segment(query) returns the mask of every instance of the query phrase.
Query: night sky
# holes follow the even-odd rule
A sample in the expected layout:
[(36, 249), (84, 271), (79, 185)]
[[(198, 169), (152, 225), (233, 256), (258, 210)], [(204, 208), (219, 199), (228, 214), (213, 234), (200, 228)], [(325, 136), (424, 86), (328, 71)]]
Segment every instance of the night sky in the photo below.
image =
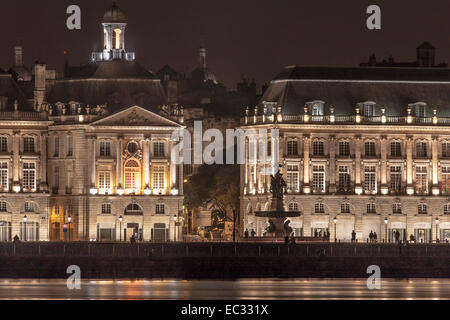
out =
[[(242, 77), (255, 78), (259, 86), (272, 78), (286, 65), (313, 65), (356, 66), (374, 52), (379, 60), (392, 54), (397, 60), (415, 60), (415, 48), (424, 40), (431, 42), (437, 49), (437, 62), (450, 61), (450, 0), (429, 0), (425, 1), (385, 0), (372, 1), (360, 0), (226, 0), (120, 0), (119, 5), (128, 17), (126, 40), (127, 51), (135, 51), (137, 59), (142, 65), (156, 72), (163, 65), (168, 64), (181, 72), (188, 73), (197, 65), (198, 47), (203, 44), (207, 47), (209, 67), (226, 86), (233, 87)], [(2, 42), (0, 54), (0, 66), (5, 69), (13, 64), (13, 47), (20, 39), (25, 51), (25, 62), (29, 67), (36, 60), (42, 60), (52, 67), (61, 68), (63, 63), (62, 52), (68, 50), (71, 64), (76, 65), (89, 61), (91, 51), (100, 50), (102, 42), (101, 18), (113, 2), (109, 0), (20, 0), (13, 1), (1, 0), (0, 23), (2, 34)], [(382, 31), (370, 31), (366, 29), (366, 7), (371, 4), (379, 4), (382, 10)], [(65, 24), (67, 18), (66, 7), (72, 4), (78, 4), (82, 10), (82, 31), (69, 31)]]

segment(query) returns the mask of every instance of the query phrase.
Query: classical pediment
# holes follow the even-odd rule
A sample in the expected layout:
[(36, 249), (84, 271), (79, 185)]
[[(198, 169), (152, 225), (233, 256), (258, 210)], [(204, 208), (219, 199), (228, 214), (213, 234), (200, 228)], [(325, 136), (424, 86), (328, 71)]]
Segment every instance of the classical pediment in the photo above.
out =
[(181, 127), (183, 126), (171, 120), (154, 113), (138, 106), (133, 106), (92, 123), (93, 126), (124, 126), (128, 127), (131, 126), (146, 127), (150, 126), (161, 127)]

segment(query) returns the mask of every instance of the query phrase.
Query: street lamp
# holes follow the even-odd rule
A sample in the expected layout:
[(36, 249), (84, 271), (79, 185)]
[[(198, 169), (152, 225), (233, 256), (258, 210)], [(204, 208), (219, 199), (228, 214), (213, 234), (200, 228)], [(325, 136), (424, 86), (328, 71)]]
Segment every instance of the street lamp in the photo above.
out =
[(27, 217), (25, 214), (23, 218), (24, 224), (24, 241), (28, 240), (25, 238), (27, 238), (26, 235), (27, 231), (26, 227)]
[(123, 218), (121, 215), (119, 218), (119, 225), (120, 223), (119, 228), (120, 241), (119, 239), (120, 243), (122, 240), (121, 241), (122, 236), (121, 238), (122, 230), (122, 224)]
[(70, 243), (71, 240), (71, 228), (70, 230), (71, 222), (72, 219), (69, 213), (68, 218), (68, 231), (69, 233), (68, 237)]
[(336, 243), (337, 241), (336, 226), (337, 222), (337, 218), (335, 217), (333, 218), (334, 226), (334, 239)]
[(386, 216), (384, 220), (385, 226), (385, 232), (386, 242), (388, 242), (388, 233), (387, 231), (388, 219)]
[(435, 218), (436, 232), (436, 242), (439, 242), (438, 235), (438, 230), (439, 218), (437, 217)]
[(176, 242), (176, 229), (177, 215), (174, 215), (173, 220), (174, 218), (174, 242)]

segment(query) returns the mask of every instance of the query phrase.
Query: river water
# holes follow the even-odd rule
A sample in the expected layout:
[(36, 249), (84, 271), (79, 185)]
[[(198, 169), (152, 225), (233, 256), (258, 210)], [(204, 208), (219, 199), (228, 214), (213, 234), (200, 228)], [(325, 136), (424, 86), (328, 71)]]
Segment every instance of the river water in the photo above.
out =
[(380, 290), (368, 290), (365, 279), (246, 279), (233, 281), (209, 280), (82, 280), (80, 290), (68, 290), (66, 280), (29, 280), (5, 279), (0, 281), (0, 299), (122, 299), (193, 300), (250, 299), (274, 299), (278, 300), (289, 299), (315, 299), (319, 300), (350, 299), (450, 299), (450, 280), (444, 279), (418, 279), (408, 280), (382, 279)]

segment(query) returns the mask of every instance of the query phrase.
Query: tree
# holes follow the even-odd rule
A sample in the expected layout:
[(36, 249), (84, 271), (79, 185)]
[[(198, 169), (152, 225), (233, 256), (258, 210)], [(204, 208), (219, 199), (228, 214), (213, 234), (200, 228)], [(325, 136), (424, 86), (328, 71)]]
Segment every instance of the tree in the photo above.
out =
[(228, 218), (232, 219), (234, 227), (233, 238), (235, 237), (236, 224), (239, 224), (239, 196), (240, 170), (238, 165), (204, 165), (199, 168), (198, 172), (191, 177), (185, 187), (185, 198), (184, 202), (189, 211), (200, 206), (213, 208), (212, 217), (214, 224), (220, 224)]

